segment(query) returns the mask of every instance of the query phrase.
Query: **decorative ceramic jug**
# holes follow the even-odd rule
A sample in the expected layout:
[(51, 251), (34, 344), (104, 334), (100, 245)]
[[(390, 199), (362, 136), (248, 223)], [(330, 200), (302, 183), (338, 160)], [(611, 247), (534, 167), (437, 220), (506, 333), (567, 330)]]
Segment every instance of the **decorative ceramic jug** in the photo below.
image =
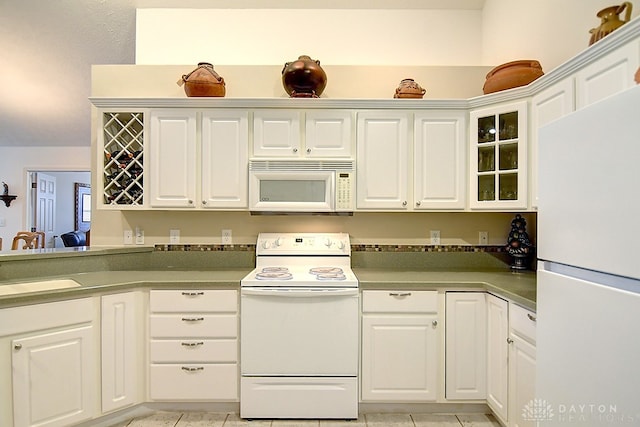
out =
[(327, 78), (326, 74), (320, 65), (320, 61), (311, 59), (310, 56), (302, 55), (295, 61), (285, 63), (282, 73), (282, 79), (283, 85), (287, 93), (292, 97), (298, 97), (317, 98), (321, 95), (325, 88), (327, 83)]
[[(612, 6), (602, 9), (597, 13), (597, 17), (601, 18), (601, 23), (599, 27), (590, 30), (591, 36), (589, 43), (590, 45), (601, 39), (630, 20), (632, 9), (632, 4), (629, 2), (625, 2), (618, 6)], [(625, 20), (620, 20), (618, 15), (624, 11), (626, 7)]]
[(226, 92), (225, 80), (215, 72), (212, 64), (204, 62), (200, 62), (195, 70), (188, 74), (183, 76), (178, 82), (179, 85), (185, 84), (185, 92), (188, 97), (224, 97)]
[(395, 91), (394, 98), (405, 98), (422, 99), (426, 91), (417, 83), (412, 79), (408, 78), (402, 80), (399, 85)]
[(506, 63), (498, 66), (493, 69), (487, 74), (485, 83), (483, 87), (484, 94), (486, 94), (508, 89), (526, 85), (530, 83), (544, 74), (541, 66), (539, 62), (535, 60), (519, 60)]

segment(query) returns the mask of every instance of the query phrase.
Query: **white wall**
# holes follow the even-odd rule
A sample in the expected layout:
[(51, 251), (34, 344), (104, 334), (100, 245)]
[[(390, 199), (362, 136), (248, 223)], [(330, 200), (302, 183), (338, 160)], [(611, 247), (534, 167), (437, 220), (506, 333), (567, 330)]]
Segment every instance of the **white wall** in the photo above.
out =
[[(385, 9), (323, 9), (137, 9), (136, 64), (194, 64), (204, 61), (219, 65), (281, 65), (305, 53), (324, 65), (423, 66), (493, 66), (519, 59), (537, 59), (547, 73), (587, 48), (591, 29), (601, 24), (595, 13), (612, 4), (610, 0), (486, 0), (482, 10)], [(638, 16), (638, 11), (633, 11), (632, 18)]]
[(0, 219), (4, 219), (6, 225), (0, 228), (0, 236), (3, 240), (3, 250), (10, 249), (11, 241), (14, 235), (19, 231), (27, 229), (27, 207), (28, 171), (88, 171), (91, 167), (91, 147), (0, 147), (0, 180), (5, 182), (9, 185), (10, 193), (19, 197), (11, 203), (9, 209), (0, 203)]
[(326, 65), (481, 65), (481, 24), (482, 14), (480, 10), (428, 10), (262, 9), (138, 9), (136, 29), (136, 64), (194, 64), (204, 61), (219, 65), (280, 65), (306, 54)]
[[(623, 3), (609, 0), (537, 0), (533, 2), (529, 0), (486, 0), (482, 15), (482, 63), (486, 65), (503, 63), (520, 59), (537, 59), (541, 64), (545, 72), (550, 71), (573, 57), (588, 47), (590, 36), (589, 30), (600, 25), (600, 19), (596, 15), (599, 10), (612, 5)], [(633, 10), (632, 19), (638, 15), (638, 10)]]

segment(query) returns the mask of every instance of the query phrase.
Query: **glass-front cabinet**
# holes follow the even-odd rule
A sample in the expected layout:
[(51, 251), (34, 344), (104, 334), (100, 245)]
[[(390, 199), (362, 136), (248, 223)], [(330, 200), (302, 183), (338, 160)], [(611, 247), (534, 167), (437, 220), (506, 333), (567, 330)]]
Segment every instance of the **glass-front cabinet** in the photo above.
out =
[(470, 208), (475, 209), (527, 209), (527, 176), (526, 141), (527, 137), (526, 118), (526, 101), (484, 109), (472, 111), (470, 115)]
[(100, 111), (98, 118), (101, 122), (98, 134), (98, 171), (102, 170), (102, 176), (98, 178), (99, 189), (97, 206), (102, 208), (125, 209), (140, 207), (144, 205), (144, 189), (145, 113), (141, 111), (126, 112), (114, 111)]

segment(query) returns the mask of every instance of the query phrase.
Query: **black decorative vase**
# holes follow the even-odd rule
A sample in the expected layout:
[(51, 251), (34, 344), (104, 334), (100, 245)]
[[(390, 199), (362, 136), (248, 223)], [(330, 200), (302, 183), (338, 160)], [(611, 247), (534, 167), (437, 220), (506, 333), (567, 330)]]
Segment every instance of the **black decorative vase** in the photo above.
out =
[(327, 78), (326, 74), (320, 65), (320, 61), (311, 59), (309, 56), (303, 55), (295, 61), (285, 63), (282, 73), (282, 80), (285, 90), (290, 97), (316, 98), (320, 97), (326, 86), (327, 82)]

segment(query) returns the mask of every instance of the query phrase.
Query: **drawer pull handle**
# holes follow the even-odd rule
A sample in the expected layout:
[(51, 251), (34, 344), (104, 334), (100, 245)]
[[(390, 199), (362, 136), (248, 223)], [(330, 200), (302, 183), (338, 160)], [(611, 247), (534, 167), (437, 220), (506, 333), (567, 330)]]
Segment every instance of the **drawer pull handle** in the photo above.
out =
[(527, 313), (527, 317), (532, 321), (535, 322), (537, 321), (537, 317), (532, 315), (533, 314)]
[(192, 347), (204, 345), (204, 342), (200, 341), (202, 342), (182, 342), (181, 345), (183, 346)]
[(507, 338), (507, 343), (509, 344), (513, 343), (513, 339), (509, 338)]
[(411, 296), (412, 293), (410, 292), (390, 292), (389, 295), (391, 296), (398, 297), (402, 297)]
[(184, 366), (180, 368), (183, 370), (189, 372), (201, 371), (204, 370), (204, 367), (188, 367)]
[(204, 319), (204, 317), (199, 317), (195, 318), (182, 318), (182, 321), (188, 322), (192, 322), (203, 321)]
[(200, 296), (204, 295), (204, 292), (182, 292), (182, 295), (185, 296)]

